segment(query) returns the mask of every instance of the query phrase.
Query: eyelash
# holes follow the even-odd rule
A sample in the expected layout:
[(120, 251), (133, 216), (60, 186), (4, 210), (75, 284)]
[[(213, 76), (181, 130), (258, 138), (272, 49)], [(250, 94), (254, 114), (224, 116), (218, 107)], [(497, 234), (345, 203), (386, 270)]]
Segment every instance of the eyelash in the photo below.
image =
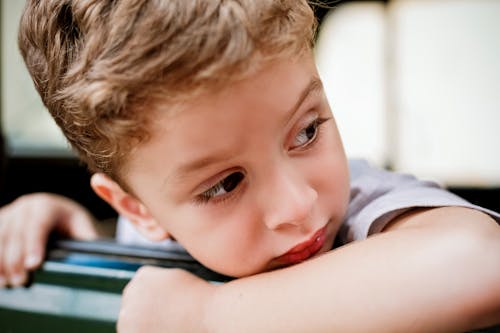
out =
[[(241, 184), (244, 180), (245, 176), (243, 172), (237, 171), (238, 172), (233, 172), (227, 176), (207, 190), (200, 194), (195, 197), (195, 202), (201, 204), (209, 202), (219, 203), (223, 202), (231, 197)], [(231, 181), (230, 177), (234, 177), (235, 175), (236, 177), (237, 184), (230, 184), (228, 185), (233, 186), (229, 191), (221, 195), (215, 196), (220, 190), (228, 191), (223, 187), (225, 186), (224, 182)]]
[[(216, 203), (220, 203), (224, 202), (234, 196), (235, 191), (240, 187), (245, 178), (244, 172), (238, 171), (230, 174), (211, 187), (207, 190), (200, 194), (195, 197), (195, 203), (200, 204), (205, 204), (209, 202)], [(332, 118), (316, 118), (310, 123), (300, 131), (296, 134), (296, 138), (302, 131), (309, 129), (313, 125), (315, 131), (314, 136), (304, 144), (292, 149), (306, 149), (313, 144), (318, 141), (321, 131), (321, 125), (327, 121)], [(234, 185), (229, 191), (221, 195), (215, 196), (220, 190), (228, 191), (223, 187), (225, 186), (224, 182), (231, 181), (230, 177), (235, 177), (233, 176), (237, 176), (236, 181), (238, 183), (229, 185)]]
[(295, 135), (294, 140), (299, 136), (302, 132), (307, 130), (313, 126), (315, 131), (313, 137), (303, 144), (295, 146), (292, 145), (291, 150), (295, 150), (296, 149), (300, 150), (304, 150), (308, 148), (315, 143), (316, 143), (321, 133), (321, 125), (332, 118), (328, 117), (328, 118), (321, 117), (317, 117), (319, 118), (316, 118), (305, 127), (303, 128)]

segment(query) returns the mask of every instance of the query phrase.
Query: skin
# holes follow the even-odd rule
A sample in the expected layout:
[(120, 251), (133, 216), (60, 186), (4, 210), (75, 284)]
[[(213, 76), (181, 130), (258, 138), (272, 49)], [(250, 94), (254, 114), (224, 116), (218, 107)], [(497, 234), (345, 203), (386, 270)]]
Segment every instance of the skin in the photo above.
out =
[[(222, 273), (242, 278), (220, 286), (214, 286), (184, 271), (142, 268), (125, 290), (118, 325), (119, 332), (261, 332), (332, 332), (386, 331), (391, 332), (458, 332), (496, 322), (500, 316), (500, 229), (489, 216), (461, 208), (447, 208), (417, 211), (398, 218), (379, 235), (329, 252), (347, 206), (349, 188), (346, 161), (340, 138), (321, 88), (309, 89), (318, 76), (312, 57), (308, 55), (301, 58), (282, 60), (268, 65), (253, 76), (215, 94), (204, 96), (169, 112), (160, 105), (156, 111), (151, 140), (137, 148), (126, 167), (125, 178), (134, 193), (130, 195), (104, 175), (95, 175), (92, 180), (93, 188), (150, 239), (157, 240), (173, 235), (195, 258), (207, 266)], [(324, 244), (309, 257), (294, 256), (296, 249), (310, 243), (325, 225)], [(313, 130), (314, 119), (329, 119)], [(217, 194), (209, 200), (199, 200), (208, 194)], [(311, 92), (302, 100), (305, 91)]]
[[(154, 116), (155, 120), (151, 140), (138, 148), (130, 158), (125, 176), (137, 199), (131, 197), (102, 175), (96, 175), (91, 182), (100, 194), (134, 223), (149, 238), (160, 238), (169, 233), (203, 264), (223, 274), (239, 277), (250, 275), (297, 263), (310, 257), (303, 253), (283, 257), (284, 254), (311, 241), (321, 228), (325, 230), (317, 256), (330, 250), (347, 207), (349, 190), (347, 162), (339, 135), (312, 59), (308, 56), (297, 60), (269, 65), (254, 77), (238, 83), (216, 94), (204, 96), (174, 112), (168, 112), (160, 106)], [(220, 186), (224, 182), (234, 181), (234, 186)], [(285, 87), (280, 82), (290, 82)], [(108, 188), (104, 193), (98, 190)]]
[(85, 240), (91, 240), (98, 237), (93, 218), (85, 208), (70, 199), (58, 195), (47, 193), (35, 193), (22, 196), (0, 209), (0, 287), (9, 286), (19, 286), (25, 283), (27, 278), (27, 272), (39, 266), (45, 254), (45, 245), (50, 231), (55, 230), (68, 237)]
[[(459, 332), (497, 323), (500, 316), (500, 227), (485, 214), (457, 207), (413, 211), (397, 218), (378, 235), (329, 251), (347, 206), (349, 187), (346, 160), (333, 118), (320, 123), (316, 119), (330, 118), (331, 114), (321, 89), (307, 89), (318, 75), (310, 54), (297, 59), (284, 60), (268, 65), (253, 76), (216, 94), (205, 96), (166, 112), (168, 106), (157, 106), (151, 140), (136, 149), (127, 164), (125, 178), (133, 193), (128, 193), (103, 174), (95, 174), (91, 183), (95, 191), (124, 215), (147, 237), (156, 241), (173, 235), (197, 259), (214, 270), (241, 278), (222, 285), (213, 285), (185, 271), (146, 267), (140, 269), (124, 291), (117, 328), (119, 332), (333, 332)], [(321, 247), (309, 256), (295, 253), (297, 248), (315, 248), (316, 233), (324, 227), (325, 233), (320, 235)], [(200, 158), (202, 163), (188, 173), (179, 171)], [(289, 115), (305, 91), (311, 91), (293, 114)]]

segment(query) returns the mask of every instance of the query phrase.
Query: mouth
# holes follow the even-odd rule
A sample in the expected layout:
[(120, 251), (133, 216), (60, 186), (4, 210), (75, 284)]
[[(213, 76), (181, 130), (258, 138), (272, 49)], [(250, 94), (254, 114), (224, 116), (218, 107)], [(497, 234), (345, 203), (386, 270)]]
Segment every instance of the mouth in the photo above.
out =
[(302, 262), (312, 257), (318, 253), (321, 249), (325, 242), (326, 238), (326, 231), (327, 227), (325, 226), (315, 232), (309, 239), (293, 247), (289, 251), (275, 259), (278, 262), (282, 265), (286, 265), (286, 266)]

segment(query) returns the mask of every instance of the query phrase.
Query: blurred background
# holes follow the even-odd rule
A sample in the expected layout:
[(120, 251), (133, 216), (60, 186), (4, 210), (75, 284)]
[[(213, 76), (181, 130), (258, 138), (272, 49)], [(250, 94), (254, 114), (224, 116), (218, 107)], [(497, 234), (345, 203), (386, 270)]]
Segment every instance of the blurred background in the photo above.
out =
[[(422, 178), (436, 181), (473, 202), (500, 212), (500, 0), (390, 0), (386, 1), (331, 1), (331, 8), (317, 8), (317, 14), (321, 23), (315, 51), (319, 70), (349, 157), (365, 158), (377, 166), (414, 174)], [(24, 192), (47, 191), (64, 194), (83, 203), (100, 218), (112, 217), (116, 214), (92, 193), (89, 186), (89, 175), (69, 149), (62, 135), (43, 106), (23, 65), (17, 46), (17, 25), (24, 1), (1, 0), (1, 19), (0, 106), (3, 141), (0, 204), (6, 203)]]

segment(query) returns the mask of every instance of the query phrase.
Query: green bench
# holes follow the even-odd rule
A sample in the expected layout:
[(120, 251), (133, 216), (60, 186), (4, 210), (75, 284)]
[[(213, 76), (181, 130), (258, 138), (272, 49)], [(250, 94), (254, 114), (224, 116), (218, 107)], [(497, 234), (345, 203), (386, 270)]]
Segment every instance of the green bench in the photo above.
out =
[(140, 266), (147, 264), (170, 268), (175, 267), (185, 269), (209, 281), (222, 282), (229, 280), (229, 278), (209, 270), (197, 262), (185, 252), (172, 251), (120, 245), (106, 241), (95, 242), (57, 241), (49, 248), (47, 258), (42, 267), (33, 274), (30, 285), (22, 288), (0, 289), (0, 332), (18, 333), (29, 332), (114, 332), (116, 321), (119, 311), (122, 290)]

